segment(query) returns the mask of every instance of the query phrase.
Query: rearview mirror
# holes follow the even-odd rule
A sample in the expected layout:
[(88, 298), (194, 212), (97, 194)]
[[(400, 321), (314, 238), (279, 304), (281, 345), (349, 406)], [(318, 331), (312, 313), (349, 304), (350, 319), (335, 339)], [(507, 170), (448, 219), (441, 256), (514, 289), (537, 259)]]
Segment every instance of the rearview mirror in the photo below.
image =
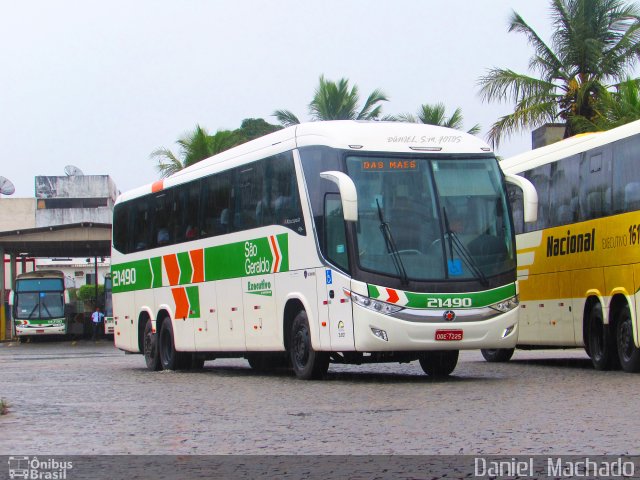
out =
[(352, 221), (354, 222), (358, 220), (358, 214), (357, 193), (355, 185), (353, 181), (349, 176), (342, 172), (336, 171), (326, 171), (320, 173), (320, 176), (325, 179), (331, 181), (337, 185), (340, 193), (344, 218), (345, 221)]

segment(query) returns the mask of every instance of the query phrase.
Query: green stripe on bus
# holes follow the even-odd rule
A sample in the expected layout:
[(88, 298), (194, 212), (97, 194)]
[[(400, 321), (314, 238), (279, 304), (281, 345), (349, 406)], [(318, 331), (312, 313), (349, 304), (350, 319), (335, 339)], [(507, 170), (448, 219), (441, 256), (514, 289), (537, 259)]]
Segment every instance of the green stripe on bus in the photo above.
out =
[[(269, 237), (263, 237), (204, 249), (204, 281), (212, 281), (272, 273), (275, 267), (279, 273), (289, 271), (288, 238), (288, 233), (275, 236), (278, 252), (272, 253), (272, 245)], [(163, 269), (162, 257), (151, 257), (153, 258), (112, 265), (113, 293), (127, 292), (131, 291), (162, 287)], [(179, 285), (185, 285), (191, 283), (194, 270), (188, 250), (177, 254), (177, 259), (180, 270)]]
[[(463, 306), (466, 308), (474, 308), (485, 307), (507, 299), (516, 295), (516, 289), (515, 282), (507, 285), (486, 291), (465, 293), (460, 294), (454, 293), (419, 293), (390, 289), (373, 285), (368, 285), (368, 291), (371, 298), (384, 300), (389, 298), (393, 291), (400, 297), (399, 301), (393, 303), (410, 308), (448, 308), (452, 307), (459, 308)], [(402, 295), (407, 297), (407, 302), (403, 301)]]
[(154, 257), (150, 259), (151, 267), (153, 275), (153, 281), (152, 288), (157, 288), (162, 286), (162, 261), (161, 257)]
[(189, 301), (190, 309), (189, 314), (189, 318), (200, 318), (199, 286), (191, 286), (185, 288), (187, 296)]
[(177, 254), (177, 259), (180, 269), (180, 273), (179, 284), (182, 285), (191, 283), (192, 276), (193, 272), (190, 256), (188, 252), (182, 252)]

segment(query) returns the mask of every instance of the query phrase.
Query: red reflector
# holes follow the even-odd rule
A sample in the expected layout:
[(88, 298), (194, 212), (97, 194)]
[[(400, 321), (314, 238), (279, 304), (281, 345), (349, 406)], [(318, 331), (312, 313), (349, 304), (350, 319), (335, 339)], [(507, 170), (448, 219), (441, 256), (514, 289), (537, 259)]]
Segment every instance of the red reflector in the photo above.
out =
[(36, 333), (43, 333), (46, 331), (43, 329), (38, 329), (37, 328)]

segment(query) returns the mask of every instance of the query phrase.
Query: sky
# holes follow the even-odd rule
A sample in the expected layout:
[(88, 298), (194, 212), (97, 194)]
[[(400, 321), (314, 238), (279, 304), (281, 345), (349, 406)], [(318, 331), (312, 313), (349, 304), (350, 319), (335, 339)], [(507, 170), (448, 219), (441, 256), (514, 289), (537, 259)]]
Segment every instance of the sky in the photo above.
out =
[[(274, 110), (289, 109), (302, 120), (309, 120), (307, 107), (322, 74), (331, 81), (346, 78), (358, 86), (362, 103), (371, 91), (379, 87), (391, 99), (383, 106), (383, 114), (415, 113), (421, 104), (444, 102), (450, 115), (457, 106), (462, 109), (466, 129), (479, 122), (484, 138), (492, 123), (514, 109), (512, 104), (485, 103), (479, 98), (477, 80), (491, 67), (509, 68), (525, 73), (533, 51), (522, 34), (508, 33), (508, 18), (514, 9), (546, 40), (550, 41), (549, 1), (543, 0), (269, 0), (19, 0), (0, 0), (0, 175), (12, 181), (16, 189), (14, 197), (34, 197), (34, 176), (64, 174), (65, 165), (74, 165), (88, 175), (110, 175), (121, 192), (159, 179), (152, 151), (164, 146), (178, 152), (175, 141), (199, 124), (213, 134), (220, 129), (237, 129), (244, 118), (262, 118), (275, 125)], [(495, 153), (507, 157), (530, 149), (530, 131), (506, 140)]]

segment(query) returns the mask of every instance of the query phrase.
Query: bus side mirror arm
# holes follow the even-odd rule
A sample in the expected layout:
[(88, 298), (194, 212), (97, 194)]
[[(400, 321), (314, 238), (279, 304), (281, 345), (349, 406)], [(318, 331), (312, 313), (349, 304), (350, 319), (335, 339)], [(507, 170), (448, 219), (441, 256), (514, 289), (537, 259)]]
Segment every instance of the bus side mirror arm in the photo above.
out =
[(345, 221), (352, 221), (354, 222), (358, 220), (358, 210), (357, 193), (355, 185), (353, 181), (349, 176), (342, 172), (336, 171), (326, 171), (319, 173), (321, 177), (334, 183), (337, 185), (340, 193), (344, 218)]
[(9, 306), (13, 306), (15, 302), (15, 295), (13, 290), (12, 289), (9, 293), (9, 297), (8, 302)]
[(532, 223), (537, 221), (538, 197), (535, 187), (529, 180), (521, 176), (509, 174), (505, 174), (505, 180), (521, 189), (523, 193), (524, 221), (527, 223)]

